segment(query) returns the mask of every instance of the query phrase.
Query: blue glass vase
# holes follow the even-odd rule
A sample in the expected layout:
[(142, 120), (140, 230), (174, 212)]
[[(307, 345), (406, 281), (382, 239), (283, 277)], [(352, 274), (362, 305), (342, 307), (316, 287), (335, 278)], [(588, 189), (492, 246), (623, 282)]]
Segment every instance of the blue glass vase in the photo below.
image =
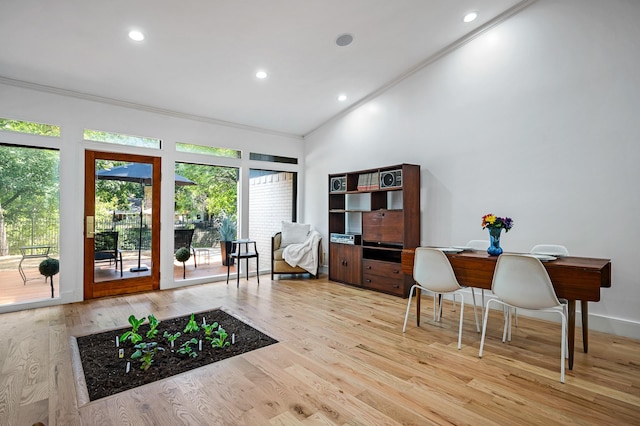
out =
[(489, 233), (490, 237), (490, 245), (487, 251), (489, 255), (494, 256), (498, 256), (503, 253), (503, 249), (500, 246), (500, 238), (503, 228), (488, 228)]

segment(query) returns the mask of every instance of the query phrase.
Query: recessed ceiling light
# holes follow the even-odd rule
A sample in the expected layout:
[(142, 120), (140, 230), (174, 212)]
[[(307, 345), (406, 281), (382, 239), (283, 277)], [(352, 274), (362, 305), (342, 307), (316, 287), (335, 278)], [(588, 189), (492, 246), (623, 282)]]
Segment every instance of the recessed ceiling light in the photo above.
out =
[(144, 40), (145, 37), (143, 33), (137, 30), (133, 30), (129, 32), (129, 38), (135, 41), (140, 41)]
[(259, 79), (265, 79), (267, 77), (267, 73), (264, 71), (260, 71), (256, 72), (256, 77)]
[(338, 36), (336, 40), (336, 45), (340, 47), (344, 47), (350, 45), (353, 41), (353, 36), (350, 34), (343, 34), (339, 36)]
[(340, 94), (337, 99), (339, 100), (337, 101), (344, 102), (347, 98), (348, 97), (344, 94)]
[(463, 18), (463, 22), (468, 23), (473, 21), (477, 18), (478, 14), (478, 13), (474, 11), (475, 12), (470, 12), (466, 14)]

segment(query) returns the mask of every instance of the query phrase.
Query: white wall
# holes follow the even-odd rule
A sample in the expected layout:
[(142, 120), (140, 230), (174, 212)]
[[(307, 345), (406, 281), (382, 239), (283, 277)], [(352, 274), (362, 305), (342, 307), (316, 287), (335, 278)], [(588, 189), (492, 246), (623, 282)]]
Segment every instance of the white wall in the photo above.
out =
[[(48, 147), (60, 149), (60, 298), (27, 304), (0, 307), (1, 312), (83, 300), (83, 277), (82, 264), (83, 248), (84, 150), (89, 149), (103, 151), (117, 151), (162, 157), (162, 176), (174, 176), (174, 161), (180, 161), (240, 167), (242, 177), (248, 177), (248, 168), (265, 168), (267, 163), (270, 169), (298, 172), (300, 181), (304, 181), (303, 162), (303, 140), (293, 137), (226, 126), (171, 116), (20, 87), (0, 83), (0, 117), (61, 125), (61, 138), (40, 137), (10, 132), (0, 132), (0, 143), (9, 143)], [(173, 180), (162, 181), (161, 208), (161, 223), (172, 225), (161, 227), (161, 289), (209, 281), (209, 279), (191, 280), (187, 283), (173, 281), (173, 208), (174, 191)], [(162, 139), (162, 151), (83, 141), (84, 128)], [(243, 159), (211, 158), (199, 155), (175, 152), (175, 141), (243, 150)], [(249, 151), (301, 158), (299, 165), (268, 163), (248, 160)], [(240, 236), (247, 237), (248, 213), (245, 209), (240, 225)], [(244, 179), (238, 199), (248, 199), (249, 179)]]
[[(340, 119), (306, 137), (306, 192), (322, 194), (327, 185), (327, 174), (404, 163), (422, 165), (421, 215), (422, 219), (421, 241), (423, 245), (465, 244), (469, 239), (489, 239), (479, 225), (482, 215), (490, 212), (515, 219), (515, 227), (503, 236), (502, 244), (506, 251), (526, 252), (536, 243), (566, 244), (572, 255), (612, 259), (612, 289), (601, 289), (602, 301), (590, 304), (590, 328), (640, 338), (640, 280), (638, 240), (640, 236), (640, 119), (640, 2), (631, 0), (541, 0)], [(303, 219), (327, 232), (327, 196), (306, 197)]]

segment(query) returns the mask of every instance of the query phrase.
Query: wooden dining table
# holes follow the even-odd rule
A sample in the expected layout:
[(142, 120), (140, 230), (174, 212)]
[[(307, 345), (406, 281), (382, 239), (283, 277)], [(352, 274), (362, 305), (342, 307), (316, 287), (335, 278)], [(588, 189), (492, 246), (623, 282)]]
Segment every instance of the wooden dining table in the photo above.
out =
[[(568, 300), (568, 337), (569, 369), (573, 369), (574, 354), (576, 301), (581, 301), (583, 347), (584, 353), (588, 352), (588, 302), (596, 302), (600, 300), (600, 288), (611, 288), (611, 264), (610, 259), (591, 258), (567, 256), (558, 258), (552, 261), (542, 262), (553, 284), (557, 297)], [(498, 256), (490, 256), (487, 252), (473, 251), (464, 251), (457, 253), (447, 253), (457, 279), (461, 285), (483, 289), (491, 289), (494, 271)], [(414, 262), (415, 250), (411, 249), (403, 249), (401, 261), (403, 273), (412, 275)], [(417, 288), (417, 325), (420, 320), (420, 290)]]

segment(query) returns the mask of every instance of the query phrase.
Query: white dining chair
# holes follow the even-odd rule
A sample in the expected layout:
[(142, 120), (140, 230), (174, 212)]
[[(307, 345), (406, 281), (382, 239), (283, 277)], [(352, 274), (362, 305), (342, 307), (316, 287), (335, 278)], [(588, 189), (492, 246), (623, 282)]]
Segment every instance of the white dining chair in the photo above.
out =
[[(569, 256), (569, 252), (567, 248), (562, 245), (548, 244), (541, 244), (533, 246), (529, 253), (532, 254), (538, 254), (556, 256)], [(517, 309), (514, 309), (513, 312), (514, 322), (516, 327), (518, 326), (518, 322)], [(505, 319), (509, 322), (509, 330), (508, 328), (509, 339), (511, 335), (511, 323), (510, 318)], [(564, 299), (561, 299), (561, 302), (566, 303), (568, 302)], [(510, 312), (507, 314), (510, 316)]]
[[(413, 274), (416, 284), (411, 287), (403, 327), (403, 333), (405, 332), (414, 292), (417, 289), (430, 292), (434, 294), (434, 300), (439, 299), (441, 295), (450, 294), (455, 298), (455, 295), (460, 295), (461, 299), (460, 308), (460, 317), (458, 337), (458, 349), (461, 349), (461, 342), (464, 308), (464, 292), (457, 280), (448, 258), (441, 250), (433, 248), (419, 247), (415, 249), (415, 256)], [(440, 321), (442, 310), (442, 302), (439, 302), (439, 308), (434, 308), (434, 321)], [(479, 333), (479, 326), (476, 315), (476, 328)]]
[[(566, 338), (567, 320), (565, 306), (558, 299), (547, 271), (539, 260), (531, 256), (512, 254), (501, 254), (497, 261), (492, 282), (492, 292), (497, 297), (490, 299), (487, 303), (484, 317), (482, 334), (479, 353), (479, 357), (482, 358), (490, 305), (494, 302), (510, 308), (553, 312), (559, 314), (561, 318), (561, 372), (560, 381), (564, 384), (565, 368)], [(506, 321), (504, 326), (502, 343), (506, 340), (508, 320)]]
[(567, 248), (562, 245), (548, 244), (540, 244), (534, 246), (530, 251), (531, 254), (539, 254), (555, 256), (569, 256), (569, 252)]
[[(536, 254), (556, 256), (569, 256), (569, 252), (567, 248), (562, 245), (550, 244), (540, 244), (535, 246), (528, 252), (531, 254)], [(507, 316), (506, 320), (509, 324), (508, 333), (510, 340), (511, 332), (511, 324), (510, 317), (511, 313), (507, 311)], [(518, 322), (517, 309), (513, 309), (514, 324), (517, 328)], [(559, 299), (563, 304), (568, 302), (564, 299)]]

